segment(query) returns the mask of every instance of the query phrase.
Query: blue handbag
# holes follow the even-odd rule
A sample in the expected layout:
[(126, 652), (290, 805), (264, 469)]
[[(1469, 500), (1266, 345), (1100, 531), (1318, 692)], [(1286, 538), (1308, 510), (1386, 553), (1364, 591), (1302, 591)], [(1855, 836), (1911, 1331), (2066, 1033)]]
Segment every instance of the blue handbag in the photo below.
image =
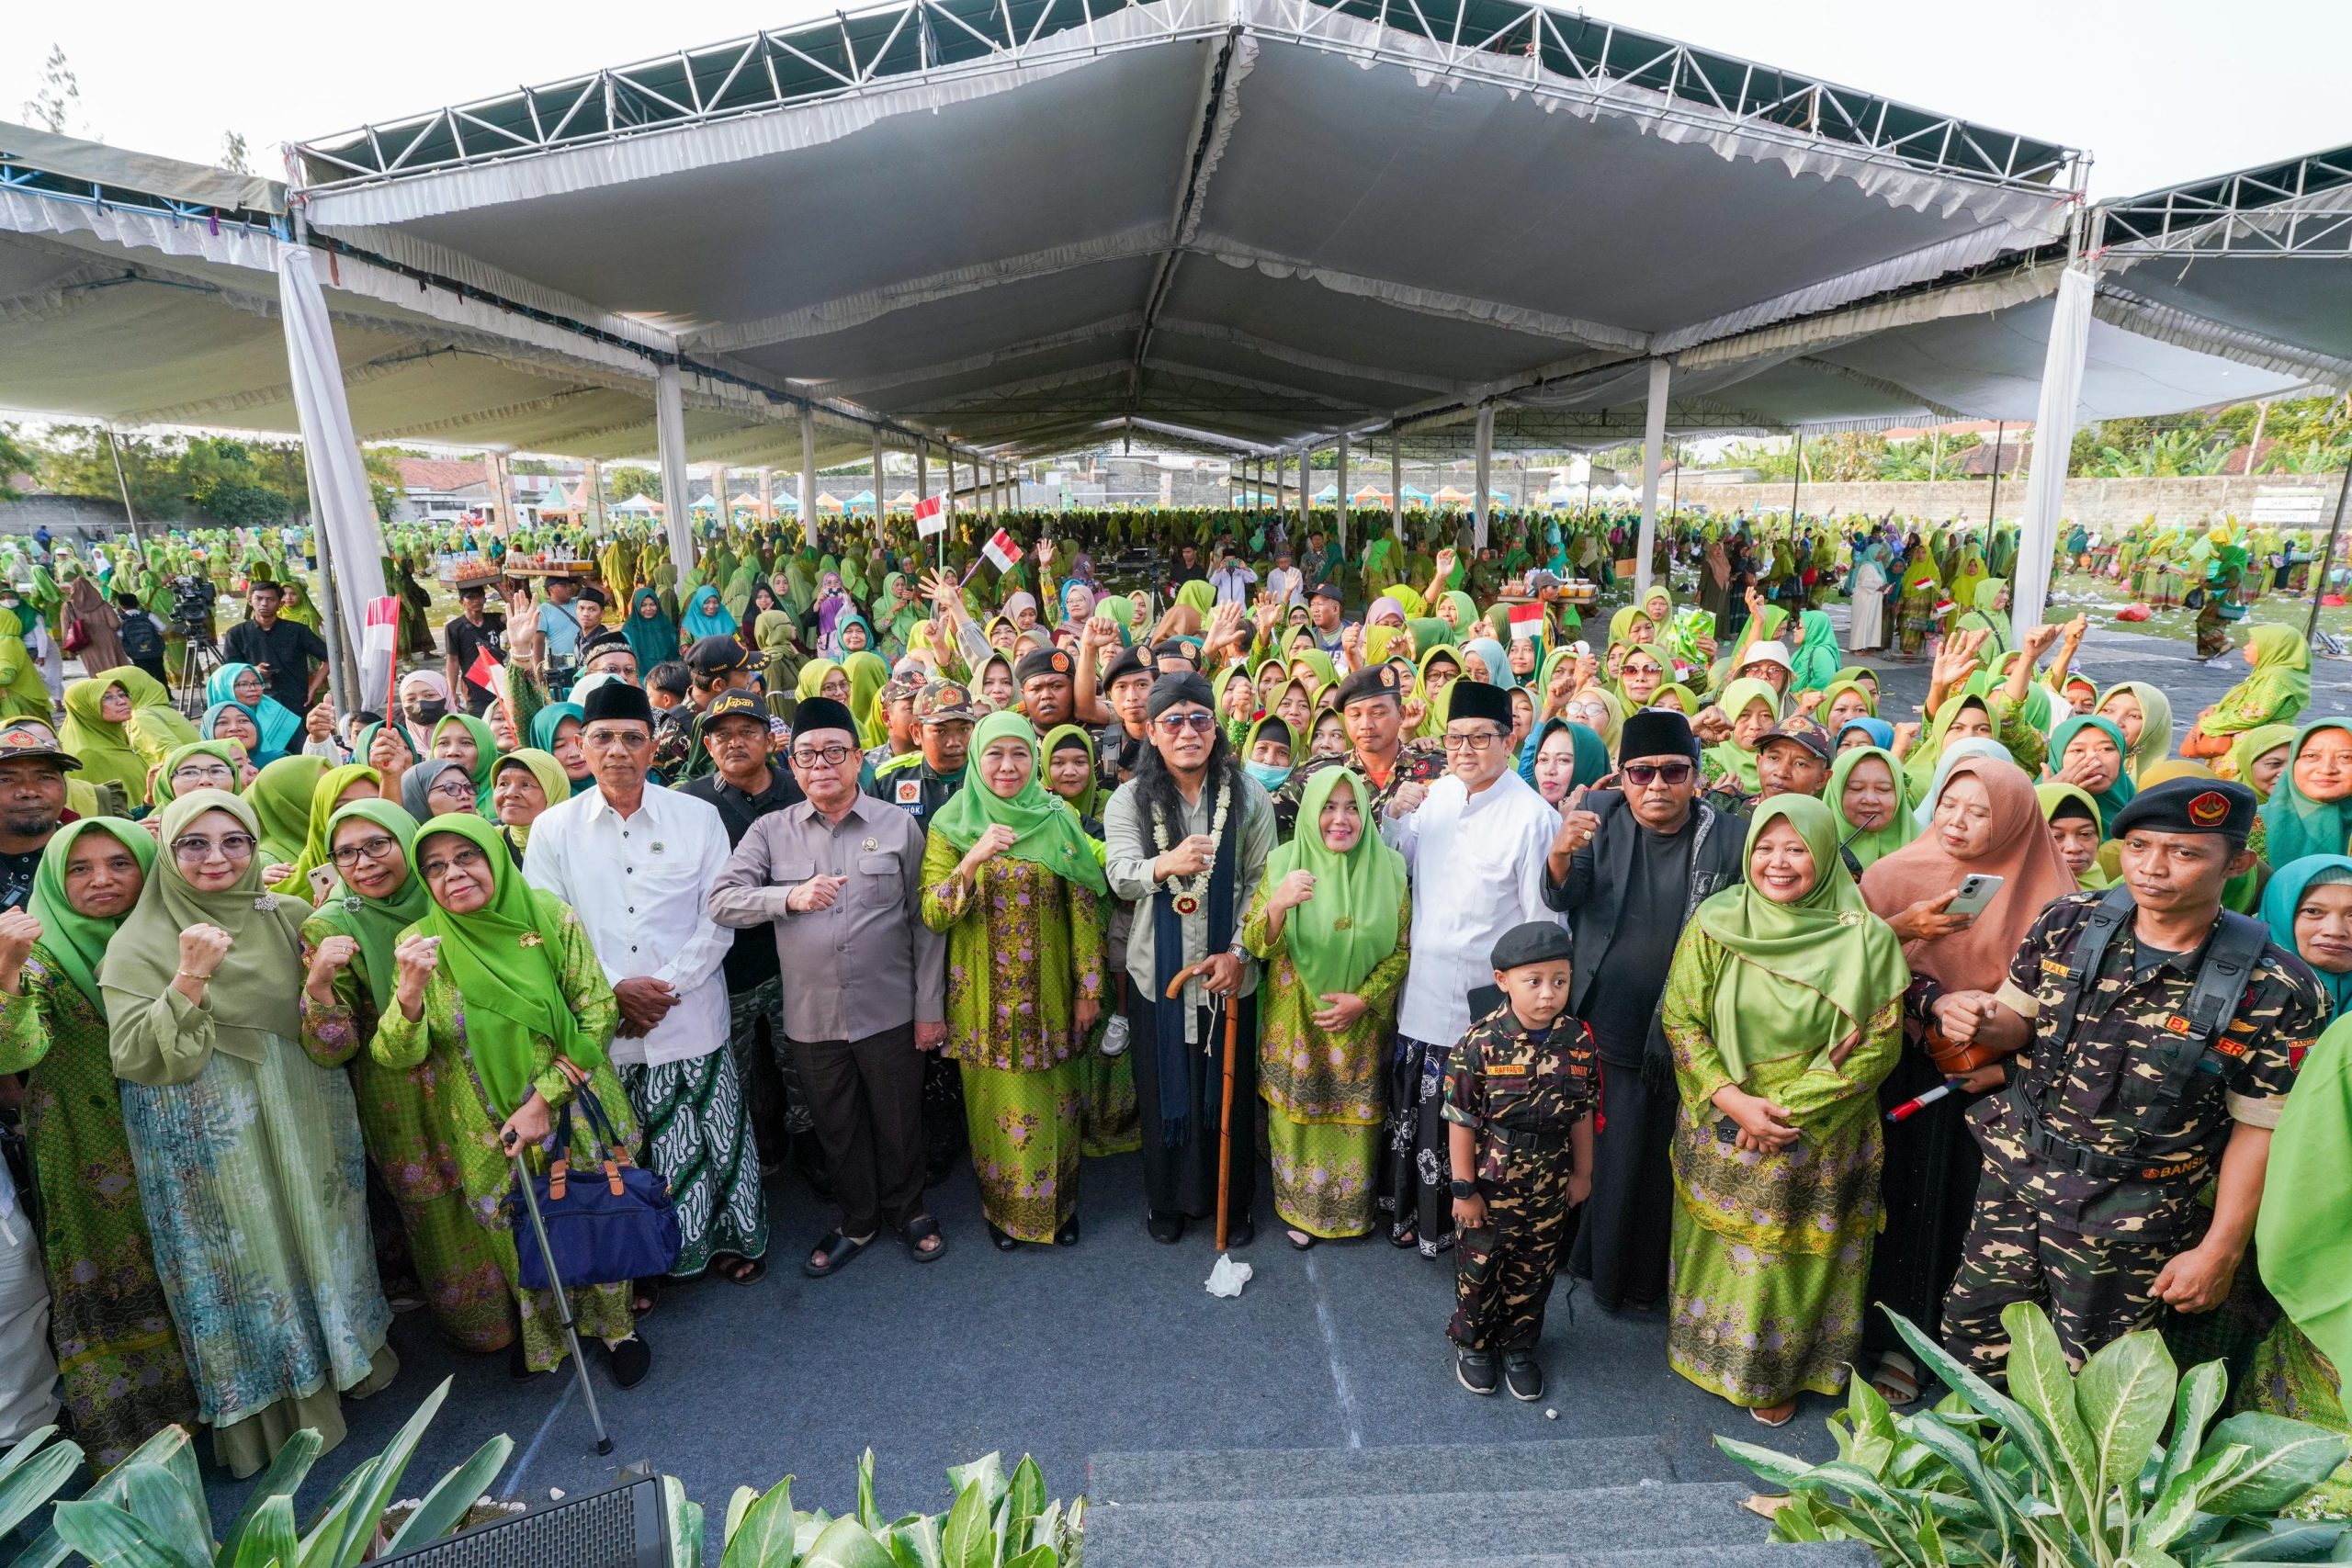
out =
[[(547, 1237), (547, 1255), (517, 1194), (507, 1199), (523, 1287), (548, 1290), (558, 1279), (565, 1288), (619, 1283), (666, 1274), (675, 1264), (682, 1248), (681, 1230), (665, 1179), (633, 1164), (606, 1111), (584, 1081), (575, 1080), (573, 1103), (563, 1107), (557, 1124), (558, 1152), (546, 1175), (528, 1178)], [(577, 1180), (571, 1169), (573, 1105), (584, 1118), (602, 1174)]]

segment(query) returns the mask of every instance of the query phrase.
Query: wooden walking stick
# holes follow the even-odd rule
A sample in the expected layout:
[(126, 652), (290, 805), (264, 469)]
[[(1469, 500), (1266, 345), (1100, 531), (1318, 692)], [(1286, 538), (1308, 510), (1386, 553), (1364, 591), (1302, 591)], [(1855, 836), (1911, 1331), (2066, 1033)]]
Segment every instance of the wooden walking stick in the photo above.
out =
[[(1238, 997), (1221, 998), (1225, 1018), (1220, 1115), (1216, 1245), (1220, 1253), (1227, 1251), (1229, 1233), (1228, 1207), (1231, 1156), (1230, 1128), (1238, 1045), (1238, 1011), (1234, 1004)], [(1186, 966), (1172, 977), (1165, 993), (1169, 1000), (1177, 999), (1183, 987), (1207, 962)]]

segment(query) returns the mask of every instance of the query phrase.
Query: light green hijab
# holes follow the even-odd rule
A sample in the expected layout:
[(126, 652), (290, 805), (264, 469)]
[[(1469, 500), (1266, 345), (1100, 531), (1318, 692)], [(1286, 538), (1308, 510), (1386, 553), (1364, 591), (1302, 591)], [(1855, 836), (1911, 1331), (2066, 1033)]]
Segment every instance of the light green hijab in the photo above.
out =
[[(412, 868), (389, 898), (368, 898), (341, 885), (311, 918), (311, 926), (324, 925), (335, 932), (354, 937), (360, 947), (358, 976), (368, 987), (379, 1018), (389, 1008), (398, 976), (393, 953), (400, 933), (429, 914), (432, 906), (421, 877)], [(332, 811), (323, 825), (322, 842), (331, 846), (335, 834), (346, 822), (364, 821), (381, 827), (396, 842), (405, 863), (418, 830), (414, 819), (396, 803), (379, 798), (359, 801)]]
[(2249, 729), (2290, 723), (2309, 705), (2311, 695), (2310, 649), (2302, 634), (2288, 625), (2263, 625), (2251, 628), (2246, 646), (2255, 655), (2251, 672), (2227, 693), (2200, 726), (2207, 735), (2239, 734)]
[[(985, 716), (975, 727), (968, 744), (966, 783), (934, 817), (932, 829), (960, 852), (968, 850), (990, 826), (1005, 826), (1015, 831), (1016, 839), (1005, 854), (1038, 864), (1101, 897), (1108, 893), (1107, 882), (1074, 808), (1045, 788), (1035, 734), (1026, 716), (1008, 709)], [(998, 795), (985, 782), (980, 761), (989, 745), (1010, 738), (1026, 742), (1033, 761), (1030, 777), (1020, 791), (1009, 798)]]
[[(1355, 993), (1376, 965), (1396, 950), (1408, 879), (1402, 857), (1380, 839), (1365, 783), (1347, 767), (1329, 767), (1313, 773), (1303, 789), (1295, 833), (1268, 856), (1260, 891), (1261, 903), (1290, 871), (1306, 871), (1315, 877), (1314, 893), (1287, 915), (1283, 938), (1314, 1010), (1319, 1010), (1321, 996)], [(1363, 825), (1356, 843), (1344, 854), (1329, 849), (1318, 824), (1325, 804), (1343, 786), (1351, 793)]]
[[(224, 740), (201, 740), (176, 748), (166, 753), (155, 774), (151, 796), (157, 810), (175, 798), (171, 780), (173, 772), (192, 757), (202, 755), (213, 756), (228, 763), (234, 777), (237, 761), (237, 748), (234, 742)], [(230, 793), (238, 793), (232, 785)]]
[(2295, 1325), (2338, 1368), (2352, 1367), (2352, 1015), (2333, 1021), (2310, 1048), (2271, 1140), (2267, 1181), (2256, 1227), (2256, 1256), (2264, 1281)]
[[(1849, 749), (1837, 753), (1824, 797), (1836, 818), (1837, 829), (1846, 848), (1865, 871), (1879, 860), (1913, 840), (1918, 828), (1907, 806), (1905, 776), (1902, 762), (1890, 750), (1873, 746)], [(1894, 794), (1893, 817), (1886, 826), (1861, 831), (1847, 818), (1842, 802), (1847, 782), (1857, 766), (1867, 758), (1880, 761), (1891, 773)]]
[(2119, 693), (2130, 693), (2138, 703), (2143, 714), (2143, 728), (2138, 741), (2131, 745), (2126, 768), (2136, 784), (2149, 769), (2163, 761), (2171, 751), (2173, 716), (2169, 695), (2149, 682), (2132, 681), (2116, 684), (2100, 693), (2093, 712), (2102, 714), (2107, 703)]
[[(1702, 902), (1693, 917), (1695, 924), (1731, 955), (1710, 998), (1713, 1043), (1734, 1083), (1745, 1083), (1758, 1065), (1797, 1055), (1827, 1064), (1840, 1046), (1907, 987), (1910, 974), (1894, 931), (1871, 912), (1838, 852), (1837, 819), (1826, 804), (1805, 795), (1778, 795), (1760, 804), (1750, 820), (1742, 858), (1743, 880)], [(1770, 899), (1747, 880), (1744, 871), (1766, 829), (1784, 818), (1800, 832), (1812, 856), (1817, 881), (1804, 897), (1786, 906)]]
[(105, 1009), (97, 976), (111, 941), (127, 917), (109, 918), (87, 916), (74, 908), (65, 890), (65, 868), (76, 840), (86, 832), (99, 829), (110, 835), (129, 850), (139, 865), (143, 880), (153, 875), (158, 847), (145, 829), (119, 818), (96, 818), (67, 823), (51, 837), (36, 869), (27, 910), (41, 924), (40, 947), (104, 1018)]
[[(1761, 789), (1758, 752), (1740, 748), (1736, 739), (1728, 739), (1706, 750), (1706, 756), (1716, 762), (1720, 771), (1737, 779), (1743, 794), (1753, 794)], [(1756, 678), (1741, 677), (1726, 684), (1719, 704), (1727, 718), (1736, 724), (1742, 714), (1758, 699), (1765, 701), (1776, 720), (1781, 713), (1779, 694), (1770, 683)]]

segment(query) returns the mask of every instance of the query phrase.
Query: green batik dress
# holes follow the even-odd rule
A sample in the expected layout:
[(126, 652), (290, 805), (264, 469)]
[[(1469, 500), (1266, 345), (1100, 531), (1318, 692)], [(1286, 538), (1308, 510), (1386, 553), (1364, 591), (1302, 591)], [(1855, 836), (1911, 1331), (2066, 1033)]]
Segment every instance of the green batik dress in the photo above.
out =
[[(492, 1109), (469, 1056), (463, 1001), (443, 964), (427, 982), (422, 1018), (413, 1022), (395, 1006), (380, 1019), (369, 1047), (380, 1066), (405, 1072), (431, 1064), (435, 1089), (425, 1103), (436, 1137), (454, 1156), (471, 1219), (488, 1239), (511, 1298), (520, 1304), (526, 1363), (535, 1371), (557, 1367), (567, 1353), (552, 1292), (522, 1290), (507, 1201), (514, 1190), (513, 1168), (497, 1139), (505, 1118)], [(575, 914), (566, 908), (561, 931), (560, 985), (584, 1034), (608, 1042), (618, 1013), (610, 985)], [(627, 1282), (570, 1289), (570, 1300), (579, 1331), (610, 1342), (635, 1332)], [(589, 1084), (628, 1145), (635, 1147), (639, 1134), (629, 1100), (605, 1061), (593, 1067)], [(532, 1082), (550, 1106), (559, 1111), (573, 1097), (570, 1080), (556, 1068), (552, 1044), (537, 1039)], [(575, 1168), (596, 1168), (586, 1118), (575, 1116), (571, 1147)], [(526, 1156), (535, 1169), (546, 1168), (542, 1155)]]
[[(1108, 987), (1102, 1013), (1080, 1054), (1080, 1134), (1082, 1155), (1091, 1158), (1135, 1153), (1141, 1148), (1141, 1131), (1132, 1048), (1114, 1056), (1103, 1055), (1100, 1048), (1113, 1019), (1120, 1016), (1119, 989), (1125, 983), (1125, 945), (1132, 911), (1114, 898), (1104, 903), (1104, 971)], [(1099, 818), (1083, 815), (1080, 819), (1100, 863), (1103, 854), (1102, 829)]]
[(962, 852), (934, 830), (929, 837), (923, 865), (922, 919), (948, 938), (944, 1057), (959, 1062), (975, 1170), (989, 1223), (1018, 1240), (1049, 1245), (1076, 1211), (1081, 1144), (1082, 1037), (1075, 1023), (1075, 1004), (1081, 997), (1100, 1002), (1105, 994), (1101, 907), (1093, 892), (1035, 863), (1001, 853), (984, 863), (969, 882), (956, 874)]
[(1895, 1064), (1902, 1042), (1899, 996), (1876, 1011), (1843, 1064), (1832, 1066), (1826, 1051), (1799, 1050), (1773, 1060), (1754, 1060), (1745, 1089), (1787, 1108), (1800, 1130), (1799, 1141), (1776, 1154), (1743, 1152), (1717, 1126), (1725, 1120), (1711, 1102), (1714, 1093), (1732, 1083), (1713, 1042), (1710, 1004), (1731, 954), (1694, 922), (1681, 935), (1664, 990), (1662, 1023), (1673, 1055), (1680, 1101), (1669, 1153), (1678, 1201), (1672, 1225), (1668, 1361), (1682, 1376), (1743, 1408), (1783, 1404), (1804, 1391), (1838, 1393), (1860, 1349), (1871, 1246), (1880, 1220), (1879, 1179), (1883, 1151), (1875, 1088)]
[[(361, 953), (334, 977), (335, 1007), (319, 1008), (303, 996), (303, 1046), (322, 1066), (348, 1067), (366, 1149), (395, 1205), (428, 1306), (445, 1337), (458, 1348), (483, 1353), (506, 1348), (514, 1337), (508, 1290), (492, 1238), (472, 1215), (456, 1155), (431, 1104), (446, 1092), (438, 1057), (431, 1056), (407, 1070), (385, 1066), (360, 1047), (376, 1033), (379, 1021)], [(301, 938), (312, 950), (330, 934), (354, 934), (336, 922), (331, 907), (305, 923)]]
[(1263, 887), (1241, 930), (1242, 942), (1269, 965), (1259, 993), (1261, 1041), (1260, 1093), (1270, 1110), (1267, 1122), (1276, 1213), (1284, 1223), (1326, 1240), (1368, 1234), (1374, 1221), (1377, 1163), (1387, 1111), (1387, 1065), (1397, 1002), (1408, 964), (1409, 896), (1397, 913), (1397, 947), (1372, 969), (1357, 991), (1368, 1007), (1356, 1021), (1336, 1034), (1318, 1029), (1309, 1019), (1323, 1004), (1305, 991), (1289, 952), (1287, 921), (1282, 936), (1269, 942)]
[(41, 1248), (51, 1296), (51, 1327), (74, 1432), (100, 1469), (112, 1468), (146, 1438), (171, 1423), (195, 1425), (198, 1404), (158, 1273), (126, 1134), (105, 1017), (39, 943), (34, 945), (21, 973), (22, 995), (0, 994), (0, 1073), (27, 1073), (21, 1112), (41, 1208)]

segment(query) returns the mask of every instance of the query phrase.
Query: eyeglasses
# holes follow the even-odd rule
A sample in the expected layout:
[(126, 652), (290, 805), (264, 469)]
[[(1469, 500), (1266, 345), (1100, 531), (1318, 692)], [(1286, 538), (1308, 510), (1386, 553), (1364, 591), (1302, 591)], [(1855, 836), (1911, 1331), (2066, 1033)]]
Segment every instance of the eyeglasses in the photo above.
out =
[(185, 764), (172, 773), (171, 781), (175, 788), (196, 787), (207, 784), (233, 783), (235, 773), (225, 761), (202, 765)]
[(1506, 738), (1500, 731), (1488, 730), (1479, 732), (1461, 734), (1449, 733), (1441, 738), (1443, 750), (1450, 752), (1462, 750), (1481, 751), (1503, 741)]
[(438, 880), (453, 871), (463, 870), (470, 873), (486, 870), (489, 864), (488, 857), (479, 849), (471, 846), (455, 851), (446, 862), (436, 858), (426, 863), (424, 869), (428, 877)]
[(460, 775), (447, 778), (429, 786), (425, 793), (428, 797), (439, 797), (456, 799), (471, 799), (477, 792), (467, 779)]
[(1216, 722), (1214, 715), (1199, 711), (1164, 714), (1154, 722), (1163, 730), (1173, 735), (1189, 730), (1198, 733), (1208, 733), (1213, 729)]
[(1661, 781), (1669, 786), (1678, 786), (1687, 784), (1693, 775), (1693, 765), (1684, 761), (1671, 761), (1664, 763), (1628, 763), (1622, 770), (1624, 779), (1638, 787), (1647, 787)]
[(839, 767), (857, 753), (855, 748), (833, 743), (820, 749), (795, 748), (790, 756), (795, 766), (812, 769), (819, 766)]
[(398, 847), (396, 840), (389, 836), (378, 835), (362, 840), (356, 843), (335, 849), (331, 852), (331, 859), (336, 866), (346, 869), (354, 867), (361, 861), (380, 861), (395, 852)]
[(218, 840), (199, 836), (187, 836), (175, 840), (171, 846), (175, 859), (183, 863), (197, 864), (208, 860), (217, 850), (226, 860), (236, 861), (250, 858), (257, 847), (257, 840), (253, 835), (233, 832), (221, 836)]

